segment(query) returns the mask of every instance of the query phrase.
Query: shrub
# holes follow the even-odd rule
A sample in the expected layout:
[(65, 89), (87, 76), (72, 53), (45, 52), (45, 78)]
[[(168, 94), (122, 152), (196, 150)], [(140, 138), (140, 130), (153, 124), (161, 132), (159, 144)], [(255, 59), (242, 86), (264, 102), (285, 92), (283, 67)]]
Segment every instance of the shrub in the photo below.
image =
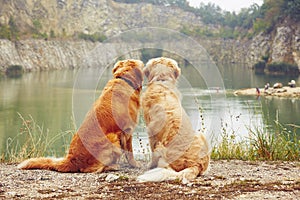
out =
[(8, 67), (5, 72), (6, 75), (10, 77), (20, 77), (23, 73), (23, 67), (20, 65), (12, 65), (8, 66)]
[(50, 38), (55, 38), (56, 36), (54, 30), (51, 29), (50, 32)]
[(269, 55), (265, 55), (261, 57), (262, 60), (266, 62), (268, 62), (269, 58)]
[(231, 160), (229, 159), (252, 160), (268, 160), (273, 161), (277, 160), (288, 161), (300, 161), (300, 145), (299, 136), (297, 135), (297, 131), (300, 127), (293, 125), (289, 125), (295, 128), (293, 132), (289, 131), (285, 126), (281, 124), (276, 120), (274, 130), (269, 130), (265, 128), (258, 127), (250, 128), (249, 131), (249, 137), (241, 141), (237, 141), (235, 137), (237, 133), (230, 132), (223, 126), (222, 136), (222, 140), (218, 145), (214, 146), (211, 155), (212, 159), (224, 159)]
[(254, 67), (253, 65), (255, 72), (256, 73), (264, 73), (265, 67), (266, 67), (266, 63), (263, 59), (263, 61), (259, 61), (258, 63), (254, 64)]
[(297, 65), (293, 64), (291, 64), (283, 62), (275, 62), (273, 63), (267, 64), (267, 70), (269, 73), (276, 74), (289, 74), (298, 75), (299, 73), (299, 69)]
[(0, 39), (6, 39), (11, 40), (11, 32), (9, 26), (5, 25), (1, 26), (0, 27)]
[(103, 34), (98, 32), (97, 33), (91, 34), (79, 33), (78, 38), (85, 40), (91, 41), (94, 42), (102, 42), (108, 38)]

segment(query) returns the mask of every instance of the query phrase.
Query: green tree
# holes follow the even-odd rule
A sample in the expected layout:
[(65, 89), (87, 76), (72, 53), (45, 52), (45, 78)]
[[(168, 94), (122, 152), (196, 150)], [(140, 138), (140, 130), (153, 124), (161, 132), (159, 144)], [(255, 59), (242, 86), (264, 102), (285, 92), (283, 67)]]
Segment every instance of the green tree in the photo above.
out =
[(0, 28), (0, 39), (7, 39), (11, 40), (11, 32), (9, 26), (5, 25), (1, 25)]
[(8, 24), (9, 26), (10, 34), (10, 36), (11, 34), (10, 39), (14, 40), (18, 40), (19, 38), (19, 30), (18, 28), (15, 20), (14, 17), (10, 16)]
[(37, 39), (40, 38), (47, 39), (48, 37), (47, 33), (41, 33), (41, 31), (43, 27), (41, 23), (38, 19), (35, 19), (32, 21), (33, 25), (33, 33), (32, 37)]
[(42, 25), (40, 21), (38, 19), (34, 19), (33, 22), (34, 30), (35, 28), (36, 32), (38, 32), (42, 29)]
[(220, 24), (224, 23), (225, 19), (224, 21), (223, 13), (222, 9), (218, 6), (212, 3), (208, 3), (208, 4), (201, 3), (199, 9), (196, 10), (197, 14), (201, 17), (203, 22), (207, 24)]
[(296, 21), (299, 21), (300, 19), (300, 0), (284, 0), (283, 6), (283, 10), (285, 14)]
[(156, 5), (163, 5), (167, 6), (169, 5), (173, 5), (177, 6), (181, 8), (188, 8), (189, 6), (189, 4), (187, 0), (114, 0), (114, 1), (122, 3), (150, 3)]
[(56, 37), (55, 34), (54, 30), (51, 29), (50, 32), (50, 38), (55, 38)]

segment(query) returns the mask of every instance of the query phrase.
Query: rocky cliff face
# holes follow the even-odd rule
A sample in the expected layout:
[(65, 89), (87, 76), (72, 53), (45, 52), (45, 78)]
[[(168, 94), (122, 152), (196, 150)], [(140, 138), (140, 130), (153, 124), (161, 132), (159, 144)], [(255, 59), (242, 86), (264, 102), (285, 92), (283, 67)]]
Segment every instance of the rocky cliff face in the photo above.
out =
[(25, 40), (13, 42), (6, 40), (0, 40), (0, 65), (3, 71), (5, 67), (11, 65), (15, 65), (17, 64), (23, 66), (27, 71), (36, 70), (53, 69), (66, 68), (77, 67), (82, 66), (83, 60), (85, 53), (92, 49), (95, 45), (93, 43), (83, 42), (55, 41), (33, 40)]
[(246, 62), (252, 65), (262, 58), (262, 56), (269, 56), (268, 62), (284, 62), (298, 65), (300, 70), (300, 23), (291, 23), (290, 20), (286, 20), (282, 23), (278, 24), (276, 29), (272, 32), (268, 34), (260, 34), (253, 38), (249, 46), (249, 50), (246, 56)]
[(0, 24), (7, 24), (11, 15), (15, 18), (18, 25), (23, 31), (33, 26), (33, 20), (39, 20), (42, 26), (41, 31), (49, 34), (51, 30), (57, 35), (65, 34), (71, 36), (79, 32), (91, 33), (100, 32), (108, 36), (111, 36), (134, 28), (149, 27), (161, 27), (179, 30), (183, 25), (190, 26), (203, 26), (200, 18), (191, 13), (182, 11), (182, 10), (176, 7), (172, 7), (158, 6), (144, 3), (134, 4), (129, 4), (117, 3), (112, 0), (44, 0), (39, 1), (33, 0), (0, 0), (1, 10)]
[[(0, 40), (0, 68), (4, 69), (11, 64), (19, 64), (28, 70), (40, 69), (63, 68), (86, 66), (93, 66), (100, 63), (86, 64), (86, 55), (100, 44), (83, 41), (72, 41), (71, 36), (81, 33), (92, 34), (96, 32), (104, 33), (109, 38), (132, 29), (147, 27), (158, 27), (178, 31), (179, 34), (183, 26), (192, 27), (198, 27), (212, 30), (216, 30), (216, 27), (209, 27), (203, 24), (198, 16), (175, 7), (158, 6), (143, 3), (139, 4), (125, 4), (117, 3), (111, 0), (43, 0), (39, 1), (33, 0), (0, 0), (0, 24), (8, 24), (10, 16), (13, 16), (20, 31), (25, 32), (33, 27), (34, 20), (38, 20), (41, 24), (40, 31), (49, 34), (52, 32), (59, 36), (66, 36), (64, 40), (28, 40), (24, 39), (14, 42), (6, 40)], [(277, 26), (276, 30), (269, 34), (259, 34), (251, 40), (233, 40), (198, 38), (194, 39), (205, 48), (214, 61), (219, 62), (231, 62), (244, 63), (250, 67), (264, 56), (269, 55), (270, 62), (282, 62), (297, 63), (300, 67), (300, 24), (293, 24), (288, 21), (286, 21)], [(112, 45), (107, 44), (103, 49), (97, 50), (100, 54)], [(97, 60), (97, 55), (93, 55), (89, 60)]]

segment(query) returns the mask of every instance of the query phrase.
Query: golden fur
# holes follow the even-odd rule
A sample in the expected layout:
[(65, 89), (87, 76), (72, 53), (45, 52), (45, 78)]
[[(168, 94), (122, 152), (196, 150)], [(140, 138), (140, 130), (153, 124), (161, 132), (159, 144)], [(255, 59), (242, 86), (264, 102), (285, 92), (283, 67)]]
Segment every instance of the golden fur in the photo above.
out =
[(143, 64), (140, 60), (124, 60), (116, 63), (113, 69), (113, 79), (109, 81), (103, 90), (101, 95), (95, 103), (90, 111), (86, 116), (84, 121), (78, 131), (74, 135), (71, 142), (68, 154), (63, 158), (59, 159), (51, 158), (33, 158), (26, 160), (17, 167), (21, 169), (44, 169), (53, 170), (61, 172), (100, 172), (108, 170), (113, 170), (119, 167), (117, 163), (123, 151), (124, 151), (129, 164), (134, 167), (140, 166), (134, 159), (132, 149), (132, 134), (138, 119), (138, 114), (140, 106), (140, 95), (143, 78), (142, 70)]
[[(151, 148), (152, 152), (152, 160), (148, 168), (165, 168), (180, 172), (176, 178), (192, 180), (200, 174), (207, 170), (210, 158), (209, 153), (209, 148), (206, 140), (203, 134), (197, 135), (193, 129), (189, 119), (180, 102), (180, 94), (176, 86), (176, 82), (181, 72), (176, 61), (168, 58), (161, 57), (159, 58), (151, 59), (146, 65), (144, 69), (144, 73), (148, 80), (147, 88), (142, 97), (142, 106)], [(158, 177), (157, 181), (167, 180), (169, 178), (161, 178), (160, 180)], [(151, 181), (156, 179), (152, 177)], [(144, 181), (142, 177), (140, 180)]]

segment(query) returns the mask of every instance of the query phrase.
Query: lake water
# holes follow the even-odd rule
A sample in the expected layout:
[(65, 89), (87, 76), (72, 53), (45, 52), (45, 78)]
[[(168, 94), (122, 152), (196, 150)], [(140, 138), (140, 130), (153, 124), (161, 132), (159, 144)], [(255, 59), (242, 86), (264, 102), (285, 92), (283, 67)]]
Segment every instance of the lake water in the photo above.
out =
[[(73, 129), (74, 125), (73, 120), (78, 129), (86, 113), (100, 93), (100, 90), (111, 77), (111, 69), (103, 70), (99, 68), (82, 68), (82, 69), (49, 71), (26, 73), (20, 78), (0, 78), (0, 155), (4, 153), (7, 139), (15, 137), (20, 131), (22, 127), (22, 121), (18, 113), (28, 120), (31, 115), (36, 123), (48, 130), (51, 138), (64, 131)], [(182, 103), (191, 119), (195, 130), (204, 130), (206, 136), (210, 138), (212, 143), (224, 128), (228, 133), (234, 133), (240, 138), (249, 137), (249, 129), (258, 128), (269, 127), (273, 125), (274, 120), (278, 119), (280, 123), (300, 125), (300, 99), (291, 99), (272, 97), (240, 96), (234, 96), (232, 92), (236, 89), (252, 87), (262, 87), (268, 82), (272, 84), (276, 82), (280, 82), (287, 84), (291, 79), (295, 79), (298, 85), (300, 85), (300, 78), (296, 77), (276, 77), (261, 75), (257, 75), (252, 71), (240, 65), (223, 66), (219, 65), (218, 67), (223, 80), (226, 91), (220, 90), (216, 88), (209, 88), (201, 78), (193, 73), (194, 68), (188, 67), (182, 68), (182, 77), (179, 82), (179, 87), (182, 94)], [(147, 137), (142, 124), (136, 130), (134, 139), (135, 153), (139, 154), (146, 145)], [(61, 149), (63, 142), (63, 138), (59, 138), (53, 145), (54, 152), (57, 154), (62, 154)], [(214, 73), (209, 78), (214, 79)], [(139, 143), (141, 138), (142, 144)]]

